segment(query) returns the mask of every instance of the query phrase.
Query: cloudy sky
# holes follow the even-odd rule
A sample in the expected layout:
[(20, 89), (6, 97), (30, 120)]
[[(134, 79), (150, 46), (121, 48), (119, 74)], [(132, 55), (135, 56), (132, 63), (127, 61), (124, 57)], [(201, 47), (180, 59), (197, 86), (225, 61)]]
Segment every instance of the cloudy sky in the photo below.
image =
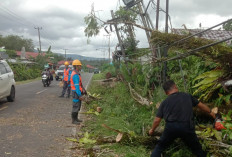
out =
[[(0, 34), (5, 35), (9, 35), (13, 34), (32, 39), (36, 48), (39, 48), (38, 33), (34, 27), (42, 27), (41, 34), (42, 50), (47, 50), (50, 44), (52, 47), (52, 52), (64, 53), (64, 49), (68, 49), (66, 53), (73, 53), (85, 56), (98, 57), (108, 57), (108, 48), (109, 38), (104, 30), (100, 32), (99, 36), (92, 38), (90, 44), (87, 44), (87, 39), (85, 36), (84, 31), (85, 27), (84, 18), (91, 10), (91, 5), (94, 3), (96, 14), (99, 18), (105, 21), (111, 18), (110, 10), (117, 10), (120, 6), (124, 6), (122, 0), (45, 0), (1, 0), (0, 7)], [(232, 18), (232, 13), (231, 8), (232, 4), (232, 0), (170, 0), (170, 12), (172, 27), (175, 28), (183, 28), (182, 24), (185, 24), (187, 28), (199, 28), (199, 22), (203, 28), (207, 28), (230, 18)], [(148, 45), (144, 31), (136, 28), (136, 34), (137, 40), (140, 40), (139, 47), (148, 47)], [(117, 43), (117, 38), (115, 34), (111, 32), (110, 40), (111, 50), (114, 50)], [(156, 9), (154, 5), (150, 5), (148, 11), (154, 24), (155, 24), (155, 15)], [(160, 21), (159, 30), (164, 31), (164, 13), (160, 12)], [(165, 11), (165, 0), (161, 0), (161, 6)], [(146, 6), (150, 0), (144, 0)]]

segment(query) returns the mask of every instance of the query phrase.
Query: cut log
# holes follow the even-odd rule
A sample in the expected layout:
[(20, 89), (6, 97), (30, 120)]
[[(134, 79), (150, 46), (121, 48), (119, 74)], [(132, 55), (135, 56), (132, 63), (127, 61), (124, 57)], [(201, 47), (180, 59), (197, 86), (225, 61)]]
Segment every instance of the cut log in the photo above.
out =
[(96, 110), (99, 114), (100, 113), (102, 112), (102, 108), (101, 107), (97, 107)]

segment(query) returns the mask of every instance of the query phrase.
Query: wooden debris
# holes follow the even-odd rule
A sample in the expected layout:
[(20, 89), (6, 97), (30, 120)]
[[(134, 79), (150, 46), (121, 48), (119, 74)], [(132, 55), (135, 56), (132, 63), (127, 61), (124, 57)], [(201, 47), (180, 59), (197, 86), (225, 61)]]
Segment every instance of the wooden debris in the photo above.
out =
[(132, 98), (142, 105), (150, 106), (151, 104), (151, 102), (147, 99), (138, 94), (131, 86), (131, 83), (128, 83), (129, 88), (131, 96), (132, 96)]

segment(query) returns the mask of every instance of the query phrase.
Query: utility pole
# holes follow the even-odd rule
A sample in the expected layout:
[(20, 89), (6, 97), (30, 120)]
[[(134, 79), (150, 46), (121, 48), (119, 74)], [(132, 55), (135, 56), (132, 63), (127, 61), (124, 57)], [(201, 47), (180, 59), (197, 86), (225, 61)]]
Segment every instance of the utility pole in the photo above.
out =
[(168, 33), (168, 23), (169, 9), (169, 0), (166, 0), (166, 14), (165, 27), (165, 33)]
[[(119, 33), (117, 26), (117, 24), (114, 24), (115, 29), (119, 43), (122, 53), (123, 57), (125, 61), (126, 64), (126, 62), (125, 51), (123, 45), (122, 40)], [(112, 9), (111, 12), (112, 19), (115, 19), (114, 13)]]
[(66, 50), (67, 50), (69, 49), (64, 49), (65, 51), (65, 60), (67, 60), (66, 57)]
[(157, 4), (156, 17), (156, 30), (158, 30), (159, 16), (160, 2), (160, 0), (157, 0)]
[[(168, 33), (168, 23), (169, 9), (169, 0), (166, 0), (166, 13), (165, 28), (165, 33)], [(167, 73), (167, 62), (164, 62), (163, 77), (163, 82), (166, 82), (167, 78), (166, 79)], [(168, 55), (168, 47), (165, 47), (164, 50), (164, 57), (167, 57)]]
[(110, 56), (110, 38), (111, 34), (107, 34), (109, 35), (105, 35), (103, 36), (108, 36), (109, 38), (108, 46), (109, 58), (109, 65), (111, 61)]
[(41, 27), (33, 27), (38, 30), (39, 42), (40, 47), (39, 51), (40, 51), (39, 53), (41, 53), (41, 45), (40, 36), (40, 30), (43, 28)]

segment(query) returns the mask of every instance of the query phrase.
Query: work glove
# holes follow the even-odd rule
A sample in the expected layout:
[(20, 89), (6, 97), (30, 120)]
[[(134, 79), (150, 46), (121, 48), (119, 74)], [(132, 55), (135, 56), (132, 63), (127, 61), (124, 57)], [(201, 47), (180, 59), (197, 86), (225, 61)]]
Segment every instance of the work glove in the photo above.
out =
[(84, 97), (82, 96), (80, 97), (79, 98), (80, 101), (84, 101)]

